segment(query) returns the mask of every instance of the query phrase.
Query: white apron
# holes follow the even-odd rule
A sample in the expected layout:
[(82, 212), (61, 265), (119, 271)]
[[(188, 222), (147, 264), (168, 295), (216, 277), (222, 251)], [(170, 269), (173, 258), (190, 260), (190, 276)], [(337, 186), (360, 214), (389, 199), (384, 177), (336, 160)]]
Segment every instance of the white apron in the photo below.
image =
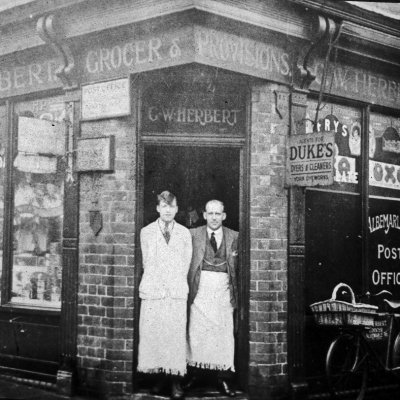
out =
[(233, 308), (230, 301), (229, 278), (227, 273), (206, 271), (202, 271), (201, 274), (198, 292), (190, 310), (190, 320), (188, 344), (188, 365), (195, 366), (201, 368), (224, 370), (230, 369), (234, 372), (234, 341)]
[(139, 328), (140, 339), (139, 344), (138, 371), (148, 373), (156, 373), (163, 372), (168, 374), (179, 375), (183, 376), (186, 372), (186, 350), (184, 344), (186, 340), (186, 323), (187, 303), (186, 299), (174, 299), (169, 296), (163, 299), (146, 299), (142, 300), (141, 306)]

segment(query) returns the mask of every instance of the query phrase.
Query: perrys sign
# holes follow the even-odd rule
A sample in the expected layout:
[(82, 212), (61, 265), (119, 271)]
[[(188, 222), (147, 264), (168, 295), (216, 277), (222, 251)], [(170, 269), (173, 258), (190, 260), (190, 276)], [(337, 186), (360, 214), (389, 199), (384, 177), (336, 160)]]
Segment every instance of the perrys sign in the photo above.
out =
[(302, 135), (294, 135), (289, 137), (289, 145), (287, 149), (286, 178), (286, 183), (290, 186), (305, 186), (328, 185), (333, 184), (334, 172), (334, 154), (335, 134), (332, 130), (328, 132), (321, 132)]

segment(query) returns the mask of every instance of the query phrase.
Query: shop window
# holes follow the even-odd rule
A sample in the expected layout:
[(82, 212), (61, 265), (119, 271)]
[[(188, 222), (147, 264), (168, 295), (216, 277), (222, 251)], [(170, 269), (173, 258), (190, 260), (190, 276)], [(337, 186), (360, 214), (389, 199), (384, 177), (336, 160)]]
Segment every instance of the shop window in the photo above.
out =
[(61, 96), (42, 100), (17, 103), (14, 110), (16, 116), (15, 139), (13, 147), (13, 164), (12, 168), (13, 198), (12, 219), (13, 217), (12, 242), (11, 302), (30, 306), (57, 308), (61, 306), (62, 244), (64, 176), (65, 168), (65, 155), (64, 103)]
[(369, 130), (370, 134), (369, 161), (369, 175), (370, 193), (368, 214), (369, 230), (369, 239), (368, 280), (370, 291), (376, 293), (382, 290), (387, 290), (393, 294), (393, 299), (400, 300), (400, 272), (399, 268), (400, 250), (400, 119), (371, 111)]
[[(326, 350), (331, 340), (329, 333), (323, 334), (315, 328), (309, 305), (313, 303), (331, 298), (333, 288), (340, 282), (349, 284), (356, 294), (367, 293), (376, 294), (385, 289), (393, 294), (385, 297), (400, 301), (400, 272), (399, 268), (400, 252), (400, 119), (387, 114), (380, 113), (368, 108), (364, 109), (365, 117), (369, 117), (369, 127), (362, 126), (362, 109), (325, 102), (316, 116), (317, 101), (311, 99), (308, 103), (307, 120), (308, 132), (335, 130), (335, 169), (334, 184), (330, 186), (307, 188), (305, 196), (305, 228), (306, 260), (305, 264), (306, 344), (309, 354), (306, 359), (305, 367), (311, 390), (321, 391), (322, 381), (318, 378), (324, 374)], [(362, 134), (367, 134), (368, 153), (362, 154), (361, 140)], [(362, 299), (383, 307), (383, 301), (379, 298)], [(345, 293), (340, 293), (341, 300), (350, 301)], [(363, 180), (368, 181), (368, 186), (361, 190)], [(363, 177), (362, 165), (368, 166)]]
[[(342, 282), (352, 285), (354, 290), (361, 291), (362, 274), (361, 211), (361, 199), (360, 192), (361, 172), (360, 163), (361, 150), (362, 114), (361, 109), (330, 103), (323, 103), (316, 118), (318, 102), (314, 100), (309, 100), (307, 110), (307, 131), (335, 131), (335, 139), (334, 185), (307, 189), (306, 195), (306, 269), (307, 285), (305, 289), (307, 305), (329, 298), (335, 285)], [(329, 243), (328, 249), (325, 243)]]

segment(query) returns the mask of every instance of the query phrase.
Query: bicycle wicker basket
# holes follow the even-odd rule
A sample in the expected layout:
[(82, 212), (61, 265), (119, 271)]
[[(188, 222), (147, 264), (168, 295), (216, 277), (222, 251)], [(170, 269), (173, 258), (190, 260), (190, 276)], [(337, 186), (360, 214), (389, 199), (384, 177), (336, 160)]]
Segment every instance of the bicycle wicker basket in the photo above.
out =
[[(368, 304), (356, 303), (353, 290), (347, 284), (341, 283), (334, 288), (331, 299), (311, 304), (310, 307), (314, 315), (317, 325), (354, 326), (373, 326), (378, 307)], [(345, 288), (350, 292), (352, 302), (350, 303), (344, 301), (336, 300), (337, 291), (341, 288)]]

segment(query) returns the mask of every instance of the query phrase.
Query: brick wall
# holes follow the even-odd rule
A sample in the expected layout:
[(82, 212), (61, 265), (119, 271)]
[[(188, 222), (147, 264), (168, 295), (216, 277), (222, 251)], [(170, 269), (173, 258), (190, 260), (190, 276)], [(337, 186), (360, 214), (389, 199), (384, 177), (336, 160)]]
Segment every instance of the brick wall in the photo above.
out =
[[(82, 137), (102, 136), (111, 134), (116, 136), (116, 172), (109, 174), (94, 173), (81, 175), (80, 204), (80, 272), (78, 323), (78, 383), (80, 387), (99, 390), (109, 393), (131, 393), (133, 318), (134, 235), (135, 205), (135, 164), (136, 155), (134, 125), (127, 119), (82, 123)], [(286, 90), (278, 85), (267, 84), (254, 87), (252, 96), (251, 157), (251, 230), (250, 343), (250, 396), (255, 399), (275, 399), (285, 395), (287, 388), (287, 230), (288, 205), (287, 192), (284, 187), (285, 159), (285, 143), (288, 132), (288, 115), (281, 119), (275, 110), (275, 90)], [(101, 210), (103, 217), (103, 230), (95, 237), (89, 224), (89, 212), (93, 209)]]
[(275, 399), (285, 395), (288, 383), (287, 374), (287, 243), (288, 194), (284, 187), (285, 171), (285, 147), (288, 130), (288, 114), (281, 118), (276, 111), (275, 90), (285, 91), (284, 87), (271, 84), (253, 86), (252, 97), (251, 154), (251, 208), (250, 212), (251, 260), (250, 304), (250, 394), (251, 398)]
[[(80, 246), (78, 330), (78, 387), (99, 390), (105, 393), (131, 393), (133, 333), (133, 303), (135, 194), (135, 131), (133, 123), (128, 119), (118, 119), (83, 123), (81, 129), (81, 137), (89, 137), (115, 135), (116, 141), (115, 173), (91, 173), (80, 175)], [(89, 224), (89, 210), (100, 210), (103, 217), (103, 228), (96, 237)]]

